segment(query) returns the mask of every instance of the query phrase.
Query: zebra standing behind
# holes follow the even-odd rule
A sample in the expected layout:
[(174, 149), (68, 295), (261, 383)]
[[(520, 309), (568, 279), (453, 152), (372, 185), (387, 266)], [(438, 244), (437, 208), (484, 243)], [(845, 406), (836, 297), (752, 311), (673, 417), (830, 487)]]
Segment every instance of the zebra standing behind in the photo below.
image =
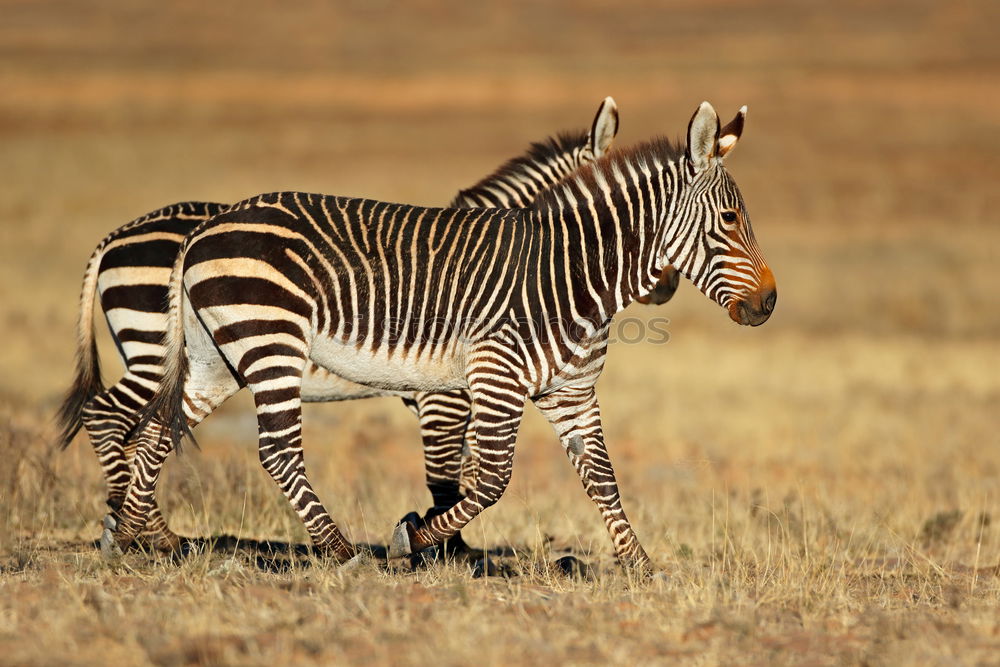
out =
[(201, 404), (239, 388), (227, 367), (233, 368), (253, 393), (258, 417), (260, 459), (304, 522), (315, 545), (342, 560), (356, 552), (326, 512), (305, 476), (301, 443), (301, 374), (310, 361), (356, 382), (385, 389), (409, 391), (468, 390), (472, 399), (472, 424), (479, 466), (474, 488), (455, 505), (418, 528), (402, 522), (394, 533), (390, 554), (403, 555), (446, 540), (501, 496), (510, 478), (515, 440), (525, 401), (532, 400), (555, 429), (589, 496), (601, 511), (621, 564), (647, 570), (650, 563), (625, 515), (604, 441), (594, 385), (603, 367), (612, 316), (653, 288), (665, 265), (673, 265), (741, 325), (760, 325), (769, 318), (776, 300), (775, 280), (758, 249), (740, 192), (722, 163), (742, 134), (746, 107), (722, 130), (713, 107), (705, 101), (690, 119), (685, 150), (662, 138), (604, 157), (542, 195), (526, 210), (433, 209), (338, 197), (286, 192), (255, 197), (208, 221), (188, 238), (171, 275), (166, 375), (143, 419), (132, 480), (117, 529), (102, 536), (105, 554), (115, 554), (141, 530), (162, 462)]
[[(163, 340), (167, 322), (167, 290), (170, 272), (186, 236), (204, 221), (230, 207), (226, 203), (186, 202), (158, 209), (119, 228), (102, 240), (88, 262), (80, 304), (76, 377), (60, 412), (62, 448), (67, 446), (81, 426), (85, 426), (107, 481), (107, 503), (113, 517), (121, 507), (129, 482), (129, 464), (134, 446), (129, 440), (139, 410), (152, 396), (162, 376)], [(618, 129), (617, 108), (607, 100), (599, 107), (589, 132), (564, 133), (532, 146), (525, 155), (512, 159), (487, 178), (457, 195), (451, 206), (511, 208), (528, 205), (539, 192), (565, 178), (581, 165), (595, 160), (607, 151)], [(427, 479), (434, 503), (431, 513), (451, 506), (459, 499), (458, 486), (462, 442), (471, 407), (466, 392), (409, 395), (404, 400), (420, 419)], [(388, 391), (357, 385), (310, 363), (303, 372), (303, 401), (332, 401), (386, 395)], [(125, 375), (108, 390), (101, 383), (100, 363), (93, 333), (95, 291), (125, 365)], [(171, 550), (180, 544), (153, 501), (140, 541), (150, 548)], [(677, 286), (666, 282), (665, 290)]]

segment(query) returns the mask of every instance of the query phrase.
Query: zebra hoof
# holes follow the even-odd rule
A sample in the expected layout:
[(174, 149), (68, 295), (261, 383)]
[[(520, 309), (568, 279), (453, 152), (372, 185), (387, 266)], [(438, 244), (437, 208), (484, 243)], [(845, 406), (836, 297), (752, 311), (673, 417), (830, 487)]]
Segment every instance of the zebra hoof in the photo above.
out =
[(206, 543), (193, 539), (185, 539), (181, 540), (178, 550), (175, 552), (178, 557), (182, 559), (197, 557), (209, 552), (210, 548)]
[(100, 548), (102, 557), (106, 562), (111, 563), (117, 562), (123, 557), (123, 553), (116, 541), (113, 533), (111, 529), (105, 527), (102, 533), (100, 541)]
[(590, 580), (594, 578), (594, 571), (591, 566), (573, 556), (569, 555), (557, 559), (553, 564), (556, 571), (570, 578), (579, 579)]
[(397, 558), (410, 555), (412, 551), (410, 536), (410, 524), (405, 521), (397, 525), (393, 533), (389, 547), (388, 554), (388, 558)]
[(471, 578), (495, 577), (510, 578), (518, 575), (509, 565), (491, 558), (486, 554), (471, 564)]

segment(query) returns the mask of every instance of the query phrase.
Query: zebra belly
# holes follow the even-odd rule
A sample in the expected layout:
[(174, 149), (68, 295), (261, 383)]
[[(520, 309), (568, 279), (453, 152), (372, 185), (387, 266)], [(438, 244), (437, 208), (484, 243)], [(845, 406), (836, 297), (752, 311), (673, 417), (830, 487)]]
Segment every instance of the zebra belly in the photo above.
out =
[(412, 392), (391, 390), (363, 385), (350, 381), (314, 364), (309, 364), (303, 374), (301, 399), (305, 402), (324, 402), (341, 401), (386, 396), (411, 396)]
[(463, 358), (453, 350), (437, 348), (423, 350), (419, 356), (414, 352), (405, 353), (398, 348), (392, 355), (385, 349), (373, 350), (346, 343), (324, 336), (319, 336), (313, 341), (309, 360), (337, 375), (365, 386), (401, 392), (422, 391), (441, 391), (467, 387)]

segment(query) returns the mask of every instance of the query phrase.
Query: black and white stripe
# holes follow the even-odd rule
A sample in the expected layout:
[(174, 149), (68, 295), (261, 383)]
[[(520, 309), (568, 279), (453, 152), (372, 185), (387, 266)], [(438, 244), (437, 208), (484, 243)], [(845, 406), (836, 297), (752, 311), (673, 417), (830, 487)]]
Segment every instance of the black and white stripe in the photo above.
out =
[(360, 384), (395, 391), (468, 390), (472, 400), (472, 425), (479, 474), (465, 498), (418, 529), (405, 523), (395, 533), (392, 552), (402, 554), (446, 540), (501, 496), (510, 478), (514, 441), (525, 401), (531, 399), (555, 428), (588, 493), (602, 513), (621, 563), (646, 568), (649, 562), (624, 513), (604, 442), (594, 385), (603, 368), (610, 322), (615, 314), (652, 289), (666, 264), (673, 265), (740, 324), (761, 325), (770, 315), (777, 295), (773, 277), (758, 251), (740, 193), (721, 162), (742, 134), (745, 108), (722, 130), (714, 109), (704, 102), (692, 117), (684, 152), (662, 139), (604, 157), (540, 196), (529, 210), (432, 209), (364, 200), (289, 192), (264, 195), (242, 202), (199, 227), (188, 239), (172, 273), (166, 375), (147, 411), (148, 422), (140, 434), (134, 474), (117, 531), (104, 536), (109, 547), (125, 545), (142, 526), (162, 463), (180, 432), (198, 421), (204, 406), (246, 384), (254, 395), (259, 424), (261, 460), (299, 514), (317, 547), (343, 559), (355, 552), (317, 498), (305, 476), (301, 444), (302, 370), (311, 362)]
[[(106, 479), (108, 507), (115, 513), (120, 508), (130, 481), (129, 466), (135, 446), (127, 437), (136, 423), (138, 411), (152, 396), (162, 377), (163, 340), (167, 325), (167, 298), (170, 271), (186, 236), (204, 221), (228, 208), (224, 203), (186, 202), (165, 207), (127, 223), (103, 239), (91, 256), (84, 277), (79, 309), (76, 376), (59, 413), (61, 446), (66, 447), (81, 426), (85, 427)], [(95, 293), (99, 295), (101, 308), (125, 366), (125, 375), (107, 390), (101, 380), (101, 367), (94, 335)], [(141, 538), (148, 546), (165, 549), (175, 548), (179, 543), (154, 503)]]
[[(129, 466), (134, 445), (128, 441), (140, 409), (152, 396), (162, 377), (163, 339), (167, 324), (167, 292), (170, 270), (187, 235), (205, 220), (226, 210), (229, 204), (190, 202), (168, 206), (129, 223), (104, 238), (92, 255), (85, 274), (78, 329), (78, 365), (75, 381), (61, 409), (61, 444), (66, 447), (82, 424), (86, 429), (108, 482), (107, 502), (114, 515), (121, 507), (130, 479)], [(477, 184), (459, 193), (451, 205), (455, 207), (488, 206), (508, 208), (529, 205), (537, 194), (608, 151), (617, 130), (617, 112), (612, 103), (600, 107), (589, 132), (564, 133), (531, 146), (526, 155), (514, 158)], [(424, 449), (427, 480), (435, 506), (430, 513), (440, 512), (458, 501), (462, 445), (471, 410), (467, 392), (459, 391), (404, 396), (404, 400), (419, 418)], [(315, 402), (345, 400), (397, 393), (358, 385), (309, 362), (303, 371), (302, 400)], [(94, 294), (98, 294), (113, 337), (125, 363), (126, 374), (107, 390), (100, 381), (100, 365), (93, 334)], [(142, 541), (155, 548), (173, 549), (178, 541), (152, 500)], [(201, 406), (200, 420), (216, 405), (210, 401)]]

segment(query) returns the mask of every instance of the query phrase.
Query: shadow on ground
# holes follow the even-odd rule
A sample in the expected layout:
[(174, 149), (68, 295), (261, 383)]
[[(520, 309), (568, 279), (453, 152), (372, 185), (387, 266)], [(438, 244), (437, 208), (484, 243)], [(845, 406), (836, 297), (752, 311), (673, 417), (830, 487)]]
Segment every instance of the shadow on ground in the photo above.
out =
[[(486, 549), (469, 547), (463, 543), (457, 548), (438, 545), (404, 558), (389, 559), (388, 546), (383, 544), (359, 543), (354, 546), (365, 558), (373, 561), (386, 572), (395, 573), (411, 572), (445, 563), (467, 566), (474, 578), (487, 577), (513, 578), (527, 573), (525, 567), (537, 568), (537, 563), (529, 562), (523, 557), (531, 550), (512, 546), (503, 546)], [(311, 545), (277, 540), (260, 540), (225, 534), (208, 537), (183, 537), (181, 552), (169, 557), (178, 564), (191, 557), (206, 554), (238, 558), (262, 572), (283, 573), (296, 569), (306, 569), (330, 562), (325, 558), (316, 554)], [(595, 567), (573, 553), (568, 553), (555, 559), (548, 564), (552, 571), (570, 577), (591, 579), (597, 572)], [(42, 549), (61, 552), (70, 551), (100, 550), (100, 539), (85, 543), (63, 543)], [(149, 553), (150, 558), (162, 558), (163, 554)], [(132, 553), (139, 553), (143, 550), (135, 547)]]

